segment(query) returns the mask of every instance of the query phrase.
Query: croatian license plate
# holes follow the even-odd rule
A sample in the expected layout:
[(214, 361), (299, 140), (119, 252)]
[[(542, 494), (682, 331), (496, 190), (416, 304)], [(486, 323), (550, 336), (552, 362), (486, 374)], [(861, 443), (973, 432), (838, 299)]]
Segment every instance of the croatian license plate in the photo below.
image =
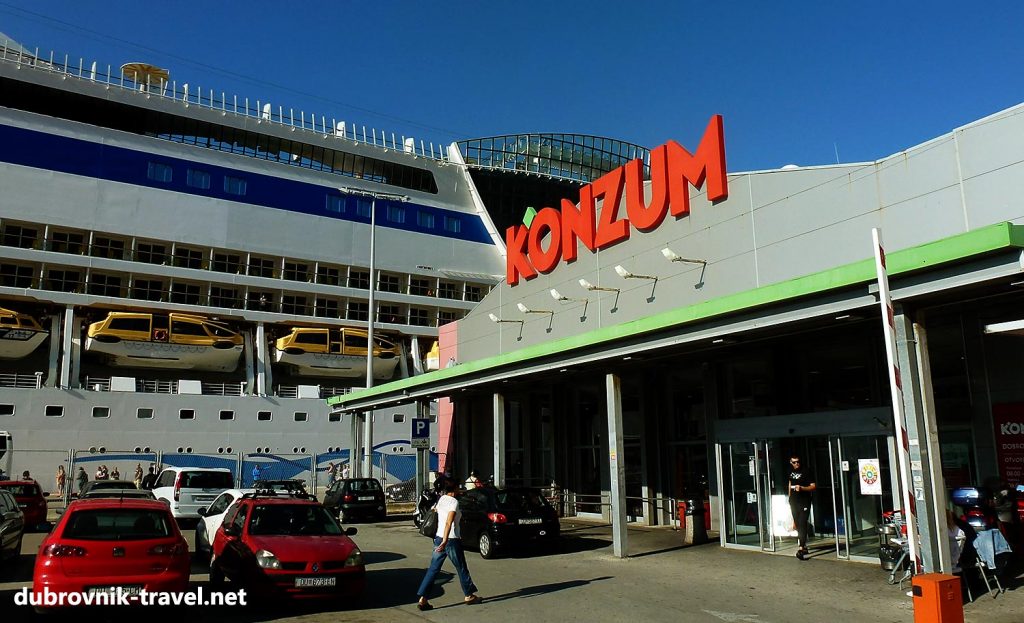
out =
[(360, 501), (373, 501), (375, 497), (371, 496), (359, 496), (357, 499)]
[(215, 496), (204, 496), (198, 495), (193, 497), (193, 499), (198, 502), (208, 502), (213, 500)]
[(520, 519), (519, 522), (520, 525), (533, 525), (542, 523), (542, 519), (538, 518), (528, 518), (524, 519)]
[(118, 594), (118, 590), (120, 589), (121, 593), (129, 597), (135, 597), (139, 596), (143, 587), (142, 585), (124, 585), (122, 586), (112, 586), (90, 587), (87, 589), (87, 593), (91, 595), (105, 594), (115, 596)]
[(295, 586), (303, 588), (310, 587), (332, 587), (336, 586), (336, 577), (330, 576), (332, 577), (301, 577), (295, 579)]

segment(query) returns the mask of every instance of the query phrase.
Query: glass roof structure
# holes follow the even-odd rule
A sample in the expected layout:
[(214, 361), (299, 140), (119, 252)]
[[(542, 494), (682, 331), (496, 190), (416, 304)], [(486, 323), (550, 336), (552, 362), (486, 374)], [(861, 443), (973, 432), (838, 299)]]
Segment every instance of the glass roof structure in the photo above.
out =
[(644, 162), (644, 178), (649, 178), (650, 149), (618, 140), (595, 136), (574, 134), (542, 134), (530, 133), (472, 139), (458, 142), (458, 146), (468, 165), (476, 167), (538, 174), (586, 183), (590, 182), (632, 160), (639, 159)]

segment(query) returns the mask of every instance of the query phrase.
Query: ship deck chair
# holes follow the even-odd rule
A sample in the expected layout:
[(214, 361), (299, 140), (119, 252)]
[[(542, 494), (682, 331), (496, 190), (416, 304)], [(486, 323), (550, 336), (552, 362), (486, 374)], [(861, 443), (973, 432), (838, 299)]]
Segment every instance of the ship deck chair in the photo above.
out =
[(970, 578), (972, 568), (980, 576), (986, 587), (986, 593), (990, 594), (995, 590), (994, 598), (1006, 590), (1001, 585), (999, 578), (1009, 562), (1012, 555), (1009, 544), (998, 528), (978, 532), (973, 544), (974, 548), (969, 553), (969, 559), (965, 560), (963, 556), (961, 560), (964, 582), (968, 595), (969, 600), (973, 603), (973, 595), (970, 585)]

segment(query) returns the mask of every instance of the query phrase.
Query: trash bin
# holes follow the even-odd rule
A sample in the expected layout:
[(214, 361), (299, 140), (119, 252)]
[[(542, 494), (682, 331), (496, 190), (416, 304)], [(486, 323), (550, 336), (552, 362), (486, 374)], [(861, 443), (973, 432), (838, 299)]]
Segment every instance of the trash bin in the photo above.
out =
[(681, 528), (684, 533), (684, 542), (688, 544), (696, 544), (708, 542), (707, 527), (705, 521), (705, 506), (703, 500), (697, 499), (689, 499), (680, 504), (684, 513), (680, 513)]

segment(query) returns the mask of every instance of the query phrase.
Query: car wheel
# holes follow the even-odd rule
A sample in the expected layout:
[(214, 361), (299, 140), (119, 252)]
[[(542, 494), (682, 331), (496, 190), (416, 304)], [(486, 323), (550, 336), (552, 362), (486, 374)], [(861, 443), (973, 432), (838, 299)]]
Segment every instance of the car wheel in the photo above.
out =
[(211, 554), (210, 563), (209, 579), (211, 586), (215, 586), (218, 587), (224, 585), (225, 577), (220, 565), (215, 556)]
[(490, 535), (486, 530), (479, 535), (478, 545), (479, 551), (483, 559), (493, 559), (496, 555), (496, 549)]
[(205, 522), (200, 521), (195, 530), (195, 553), (196, 559), (208, 564), (210, 560), (210, 547), (206, 537)]

